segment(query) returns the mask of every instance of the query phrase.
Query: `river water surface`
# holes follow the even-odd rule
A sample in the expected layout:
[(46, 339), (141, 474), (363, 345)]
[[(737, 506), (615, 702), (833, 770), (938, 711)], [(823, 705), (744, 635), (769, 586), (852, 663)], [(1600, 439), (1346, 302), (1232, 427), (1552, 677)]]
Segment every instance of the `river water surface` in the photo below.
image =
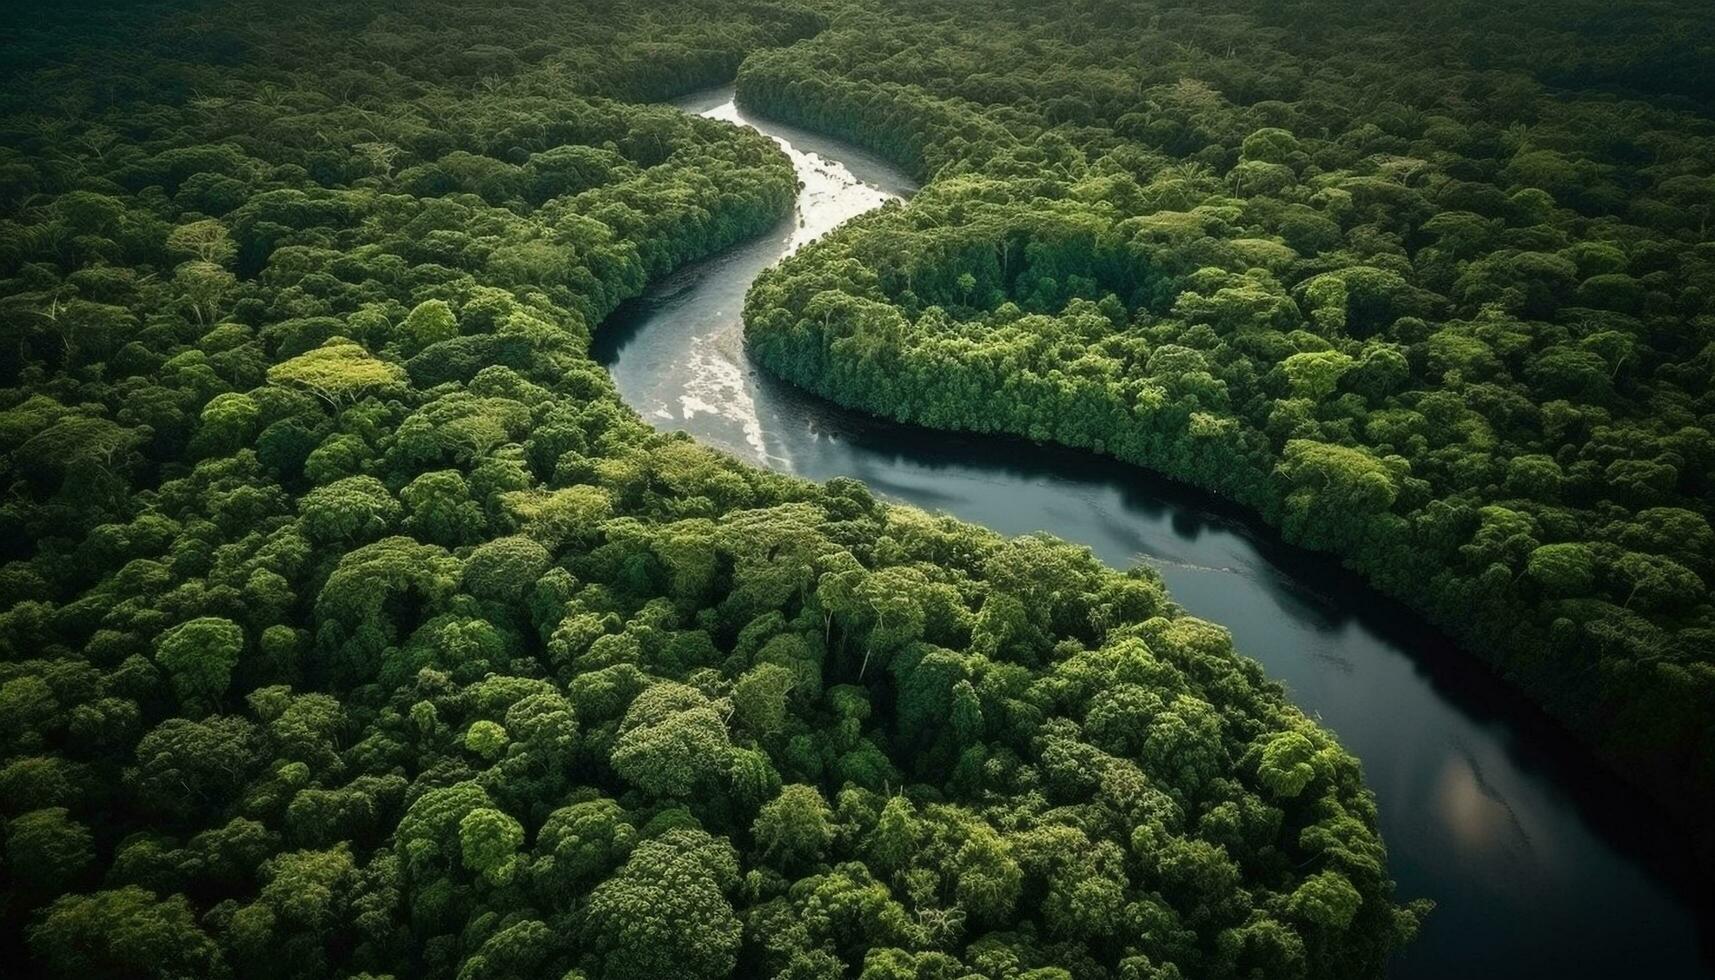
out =
[(1158, 568), (1177, 603), (1232, 630), (1237, 644), (1358, 756), (1379, 803), (1381, 827), (1401, 900), (1428, 897), (1438, 903), (1419, 939), (1397, 958), (1389, 975), (1404, 978), (1669, 978), (1714, 976), (1703, 882), (1684, 862), (1685, 847), (1655, 810), (1608, 775), (1533, 708), (1404, 609), (1375, 596), (1331, 561), (1280, 545), (1269, 531), (1237, 509), (1124, 464), (1011, 440), (934, 433), (841, 410), (762, 375), (745, 356), (740, 315), (745, 292), (758, 273), (848, 219), (915, 190), (900, 170), (857, 148), (741, 112), (728, 88), (680, 100), (678, 108), (757, 129), (779, 141), (802, 182), (796, 215), (765, 237), (676, 274), (615, 314), (597, 335), (595, 356), (608, 367), (624, 399), (647, 420), (764, 466), (814, 479), (856, 477), (882, 497), (971, 520), (1010, 535), (1043, 530), (1088, 547), (1115, 568), (1142, 562)]

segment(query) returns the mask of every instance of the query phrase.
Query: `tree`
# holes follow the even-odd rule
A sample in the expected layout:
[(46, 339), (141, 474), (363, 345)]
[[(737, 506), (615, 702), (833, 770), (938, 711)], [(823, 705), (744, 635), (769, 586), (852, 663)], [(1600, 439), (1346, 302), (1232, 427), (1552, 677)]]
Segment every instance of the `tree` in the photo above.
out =
[(1308, 923), (1325, 929), (1336, 930), (1348, 927), (1357, 913), (1362, 901), (1361, 895), (1344, 876), (1335, 871), (1325, 870), (1306, 878), (1290, 896), (1287, 906), (1293, 915)]
[(1670, 559), (1660, 556), (1629, 552), (1621, 556), (1614, 568), (1626, 591), (1621, 605), (1630, 607), (1635, 601), (1642, 607), (1673, 611), (1691, 604), (1705, 591), (1702, 582), (1694, 573)]
[(401, 490), (400, 497), (408, 512), (406, 528), (430, 542), (450, 546), (465, 544), (479, 538), (486, 529), (487, 519), (480, 504), (471, 499), (468, 483), (461, 474), (453, 470), (436, 470), (419, 475)]
[(324, 934), (344, 911), (356, 873), (356, 866), (345, 841), (328, 850), (304, 850), (278, 855), (264, 863), (261, 870), (265, 881), (259, 897), (274, 913), (276, 922), (315, 934)]
[(484, 941), (479, 949), (461, 964), (457, 976), (458, 980), (502, 980), (506, 978), (542, 975), (544, 963), (564, 944), (563, 938), (545, 923), (535, 919), (525, 919), (502, 928)]
[(1343, 540), (1362, 527), (1364, 518), (1389, 510), (1398, 497), (1400, 486), (1398, 469), (1364, 450), (1310, 440), (1294, 439), (1287, 442), (1283, 460), (1275, 470), (1290, 489), (1285, 500), (1288, 517), (1284, 525), (1289, 534), (1312, 546), (1325, 546)]
[(761, 737), (779, 732), (785, 727), (788, 716), (788, 697), (798, 683), (798, 677), (790, 667), (779, 663), (760, 663), (740, 677), (734, 686), (732, 697), (735, 717), (741, 725)]
[(401, 818), (396, 829), (397, 849), (405, 864), (405, 869), (412, 878), (426, 882), (464, 865), (463, 858), (462, 823), (465, 817), (476, 811), (493, 808), (493, 801), (476, 782), (465, 781), (429, 790), (412, 803)]
[(345, 541), (355, 543), (380, 537), (393, 528), (402, 516), (403, 509), (381, 481), (371, 476), (349, 476), (312, 489), (299, 500), (299, 508), (305, 531), (315, 540), (325, 542)]
[(723, 771), (731, 747), (722, 717), (704, 694), (688, 686), (672, 683), (657, 683), (639, 694), (626, 712), (613, 747), (611, 762), (616, 772), (627, 781), (651, 795), (682, 798), (690, 796), (703, 781)]
[(466, 748), (488, 761), (499, 757), (510, 743), (508, 733), (504, 727), (492, 721), (480, 720), (473, 723), (465, 733), (464, 742)]
[(578, 885), (604, 877), (625, 859), (638, 842), (637, 832), (627, 821), (628, 814), (614, 800), (603, 798), (571, 804), (551, 813), (538, 833), (535, 850), (537, 858), (532, 872), (550, 895), (562, 896)]
[(39, 922), (26, 930), (33, 953), (58, 975), (106, 978), (145, 976), (222, 976), (228, 973), (216, 945), (197, 927), (191, 906), (182, 894), (163, 899), (141, 888), (131, 886), (84, 895), (69, 895), (56, 899)]
[(1559, 543), (1539, 546), (1530, 553), (1525, 572), (1550, 594), (1559, 597), (1587, 596), (1594, 585), (1596, 568), (1595, 558), (1587, 546), (1579, 543)]
[(405, 371), (397, 365), (375, 358), (359, 344), (336, 338), (321, 347), (275, 365), (267, 370), (270, 383), (294, 387), (307, 391), (335, 408), (371, 394), (384, 396), (403, 387), (406, 382)]
[[(390, 614), (414, 602), (431, 611), (453, 594), (463, 566), (439, 547), (420, 544), (408, 538), (395, 535), (345, 553), (324, 583), (315, 603), (317, 619), (324, 623), (339, 623), (357, 639), (363, 639), (362, 628), (397, 629)], [(373, 664), (352, 666), (374, 670)]]
[(737, 878), (736, 858), (729, 845), (697, 830), (675, 829), (639, 845), (615, 875), (592, 892), (585, 917), (584, 936), (601, 961), (601, 976), (610, 980), (699, 980), (727, 976), (736, 964), (743, 929), (724, 893)]
[(174, 272), (173, 284), (184, 305), (189, 308), (200, 326), (210, 326), (220, 321), (226, 298), (237, 285), (237, 277), (216, 263), (202, 260), (193, 260), (180, 264)]
[(444, 300), (434, 299), (424, 301), (413, 308), (399, 328), (407, 352), (413, 354), (439, 342), (450, 340), (459, 335), (457, 320), (450, 307)]
[(29, 811), (14, 818), (7, 825), (5, 843), (6, 866), (10, 875), (24, 894), (33, 896), (50, 895), (63, 890), (81, 878), (95, 859), (92, 836), (87, 828), (69, 817), (69, 811), (62, 806)]
[(16, 447), (13, 456), (26, 473), (64, 473), (83, 466), (107, 472), (126, 462), (128, 452), (143, 443), (145, 437), (136, 430), (124, 427), (106, 419), (70, 414), (50, 424)]
[(885, 873), (900, 870), (907, 866), (916, 852), (920, 831), (915, 810), (910, 801), (900, 795), (890, 798), (882, 810), (868, 845), (871, 862)]
[(524, 839), (524, 832), (518, 821), (500, 810), (484, 807), (468, 812), (459, 822), (459, 838), (465, 867), (478, 873), (491, 884), (500, 885), (510, 880), (519, 864), (518, 851)]
[(236, 256), (237, 248), (223, 224), (215, 219), (203, 219), (174, 227), (167, 237), (167, 246), (169, 250), (190, 256), (197, 261), (225, 268)]
[(784, 786), (778, 797), (763, 806), (752, 827), (752, 834), (760, 847), (762, 856), (779, 867), (787, 869), (816, 862), (833, 838), (832, 812), (816, 787), (799, 784)]
[(979, 921), (997, 923), (1006, 921), (1019, 897), (1022, 884), (1022, 872), (1003, 838), (987, 825), (971, 826), (969, 835), (954, 857), (952, 869), (956, 896), (960, 904), (971, 916)]
[(1294, 155), (1300, 152), (1300, 144), (1289, 130), (1271, 127), (1256, 130), (1243, 139), (1240, 149), (1242, 159), (1284, 164), (1291, 163)]
[(215, 716), (200, 722), (170, 717), (143, 736), (136, 747), (136, 765), (127, 771), (127, 781), (135, 788), (142, 802), (150, 808), (176, 817), (228, 804), (247, 779), (252, 769), (261, 759), (255, 726), (241, 717)]
[(1317, 773), (1311, 763), (1315, 748), (1308, 738), (1297, 732), (1277, 733), (1264, 744), (1258, 769), (1258, 778), (1269, 793), (1278, 798), (1288, 799), (1299, 796), (1314, 778)]
[(476, 548), (464, 564), (464, 585), (475, 596), (504, 602), (515, 601), (524, 594), (549, 567), (550, 555), (542, 545), (527, 537), (515, 535), (495, 539)]
[(1291, 385), (1294, 396), (1308, 398), (1319, 402), (1327, 398), (1334, 392), (1341, 378), (1358, 363), (1351, 357), (1335, 351), (1319, 351), (1293, 354), (1280, 363)]
[(231, 453), (243, 447), (255, 437), (261, 417), (261, 411), (254, 399), (239, 393), (228, 392), (217, 396), (204, 406), (199, 421), (198, 437), (210, 453)]

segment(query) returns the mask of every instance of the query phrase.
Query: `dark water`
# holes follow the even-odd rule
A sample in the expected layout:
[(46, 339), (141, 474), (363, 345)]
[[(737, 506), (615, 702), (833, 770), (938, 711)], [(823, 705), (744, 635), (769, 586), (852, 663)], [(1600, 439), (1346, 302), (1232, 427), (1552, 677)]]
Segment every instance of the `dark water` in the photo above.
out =
[(856, 148), (738, 112), (728, 89), (683, 100), (680, 108), (755, 127), (782, 142), (803, 181), (798, 214), (766, 237), (678, 274), (617, 314), (600, 332), (596, 352), (630, 405), (661, 429), (678, 429), (758, 464), (817, 480), (853, 476), (887, 498), (945, 512), (1012, 534), (1043, 530), (1085, 545), (1116, 568), (1143, 561), (1159, 569), (1179, 604), (1232, 630), (1240, 650), (1257, 660), (1363, 761), (1402, 898), (1431, 897), (1437, 904), (1420, 937), (1393, 965), (1395, 977), (1660, 978), (1712, 976), (1711, 925), (1703, 884), (1660, 814), (1596, 765), (1538, 712), (1403, 609), (1377, 597), (1328, 560), (1277, 544), (1270, 533), (1233, 507), (1121, 464), (1010, 440), (938, 434), (845, 412), (761, 375), (744, 356), (740, 315), (744, 293), (759, 271), (845, 220), (914, 188), (898, 170)]

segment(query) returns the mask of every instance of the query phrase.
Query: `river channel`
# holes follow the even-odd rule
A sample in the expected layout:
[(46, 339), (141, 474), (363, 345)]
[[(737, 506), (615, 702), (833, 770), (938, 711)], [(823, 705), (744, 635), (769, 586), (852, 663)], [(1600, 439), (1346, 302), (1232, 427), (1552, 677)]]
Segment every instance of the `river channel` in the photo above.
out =
[(678, 108), (761, 130), (789, 153), (801, 183), (796, 215), (762, 238), (680, 271), (616, 313), (599, 331), (594, 350), (630, 406), (659, 429), (677, 429), (748, 461), (818, 481), (845, 475), (862, 481), (883, 498), (953, 515), (1011, 534), (1042, 530), (1086, 546), (1115, 568), (1143, 562), (1160, 570), (1175, 600), (1192, 613), (1230, 628), (1238, 645), (1359, 757), (1379, 803), (1381, 827), (1401, 900), (1427, 897), (1438, 903), (1419, 938), (1391, 965), (1394, 978), (1669, 978), (1714, 976), (1705, 888), (1661, 814), (1593, 761), (1537, 710), (1406, 610), (1375, 595), (1332, 561), (1291, 548), (1239, 509), (1115, 461), (1004, 439), (935, 433), (842, 410), (763, 375), (745, 356), (740, 315), (745, 292), (759, 272), (855, 215), (910, 194), (915, 186), (899, 169), (855, 147), (744, 113), (726, 88), (679, 100)]

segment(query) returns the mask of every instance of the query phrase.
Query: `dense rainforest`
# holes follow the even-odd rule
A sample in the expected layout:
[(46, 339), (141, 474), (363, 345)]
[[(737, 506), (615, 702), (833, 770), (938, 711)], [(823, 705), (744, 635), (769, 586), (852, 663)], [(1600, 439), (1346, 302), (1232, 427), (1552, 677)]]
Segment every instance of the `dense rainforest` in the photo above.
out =
[(1254, 509), (1293, 543), (1332, 552), (1475, 652), (1715, 843), (1715, 373), (1715, 22), (1699, 4), (1254, 2), (1040, 4), (913, 0), (850, 13), (809, 41), (749, 58), (739, 76), (739, 99), (756, 110), (869, 145), (928, 181), (918, 196), (855, 221), (761, 278), (746, 303), (751, 352), (768, 371), (845, 405), (935, 428), (1005, 433), (1100, 452), (1208, 489)]
[[(1212, 625), (1182, 614), (1149, 570), (1110, 571), (1084, 550), (1038, 536), (1013, 539), (882, 501), (849, 479), (819, 485), (758, 470), (647, 425), (621, 403), (587, 348), (605, 315), (670, 270), (765, 230), (791, 211), (793, 171), (760, 134), (641, 103), (733, 77), (743, 59), (804, 41), (848, 13), (761, 2), (193, 2), (14, 7), (0, 22), (0, 331), (0, 959), (7, 974), (94, 977), (799, 978), (1314, 978), (1375, 976), (1424, 910), (1397, 904), (1360, 766)], [(981, 329), (1003, 280), (987, 277), (946, 308)], [(1045, 286), (1042, 323), (1091, 315)], [(1015, 199), (999, 182), (980, 205), (999, 220)], [(1110, 300), (1092, 343), (1124, 337)], [(958, 205), (951, 187), (925, 197), (923, 216)], [(1655, 587), (1633, 606), (1665, 609)]]

